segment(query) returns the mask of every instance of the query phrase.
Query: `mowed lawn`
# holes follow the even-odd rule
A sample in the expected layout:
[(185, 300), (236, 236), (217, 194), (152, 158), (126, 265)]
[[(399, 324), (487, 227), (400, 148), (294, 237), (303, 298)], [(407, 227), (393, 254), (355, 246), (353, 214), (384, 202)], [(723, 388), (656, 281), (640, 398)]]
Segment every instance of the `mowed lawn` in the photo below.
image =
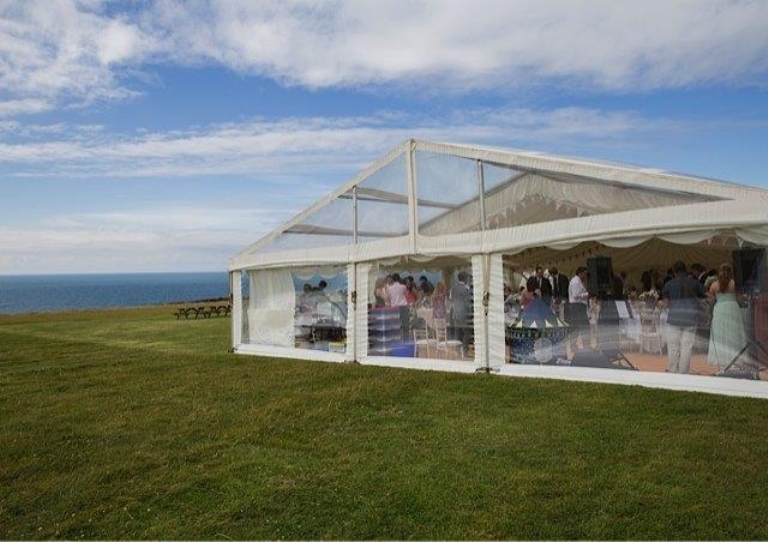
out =
[(768, 401), (631, 387), (375, 368), (356, 365), (267, 359), (228, 354), (230, 318), (176, 321), (168, 307), (0, 317), (0, 539), (467, 539), (514, 538), (603, 539), (768, 539)]

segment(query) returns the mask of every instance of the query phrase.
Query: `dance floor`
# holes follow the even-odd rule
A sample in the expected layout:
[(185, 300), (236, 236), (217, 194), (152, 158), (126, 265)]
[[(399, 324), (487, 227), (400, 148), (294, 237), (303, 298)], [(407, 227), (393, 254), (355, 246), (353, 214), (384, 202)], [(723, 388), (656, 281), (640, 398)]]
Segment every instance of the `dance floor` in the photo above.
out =
[[(645, 372), (665, 372), (667, 365), (667, 355), (665, 351), (662, 355), (645, 352), (641, 353), (630, 350), (620, 350), (621, 353), (637, 370)], [(714, 375), (721, 371), (720, 367), (713, 366), (708, 363), (706, 353), (699, 349), (692, 354), (689, 374), (700, 375)], [(768, 368), (759, 372), (760, 380), (768, 380)], [(738, 363), (730, 370), (734, 373), (738, 373)], [(619, 360), (614, 364), (626, 366), (625, 363)], [(510, 363), (509, 354), (509, 348), (507, 348), (507, 362)], [(569, 351), (568, 358), (572, 360), (573, 356)], [(592, 353), (594, 350), (587, 350), (582, 352)], [(597, 345), (592, 344), (593, 348)]]
[[(641, 354), (632, 352), (622, 352), (639, 371), (650, 371), (665, 372), (667, 364), (667, 355), (648, 354), (646, 353)], [(704, 354), (694, 354), (691, 358), (690, 374), (709, 375), (717, 373), (720, 369), (717, 367), (712, 366), (707, 363), (707, 356)]]

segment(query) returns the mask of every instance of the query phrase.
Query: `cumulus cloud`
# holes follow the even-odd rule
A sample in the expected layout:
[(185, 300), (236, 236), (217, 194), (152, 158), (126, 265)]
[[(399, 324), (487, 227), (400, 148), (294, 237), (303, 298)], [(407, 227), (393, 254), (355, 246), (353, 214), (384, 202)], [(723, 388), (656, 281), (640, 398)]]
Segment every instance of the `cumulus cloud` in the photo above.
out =
[(69, 0), (7, 1), (0, 6), (0, 88), (12, 96), (31, 96), (37, 99), (70, 99), (85, 101), (126, 97), (135, 93), (120, 84), (120, 74), (115, 63), (126, 61), (141, 63), (146, 53), (150, 55), (154, 38), (144, 35), (135, 23), (121, 21), (123, 16), (109, 17), (101, 12), (106, 3)]
[(240, 73), (272, 78), (285, 84), (316, 88), (391, 85), (461, 93), (485, 88), (501, 93), (543, 84), (613, 92), (688, 87), (702, 84), (765, 85), (768, 62), (767, 3), (759, 0), (651, 0), (639, 3), (594, 0), (575, 2), (571, 0), (477, 0), (473, 2), (434, 0), (345, 0), (323, 3), (306, 0), (264, 0), (248, 2), (174, 0), (125, 4), (87, 0), (18, 0), (0, 5), (0, 86), (10, 95), (82, 100), (127, 98), (139, 91), (137, 73), (159, 62), (180, 65), (219, 65)]
[(170, 33), (164, 43), (167, 53), (181, 61), (213, 60), (241, 72), (263, 74), (297, 85), (320, 87), (399, 83), (461, 91), (497, 87), (500, 83), (516, 87), (561, 81), (585, 87), (620, 91), (676, 87), (707, 82), (754, 82), (765, 74), (768, 43), (762, 22), (768, 17), (768, 7), (762, 2), (734, 2), (727, 0), (659, 0), (632, 4), (607, 0), (540, 2), (536, 0), (480, 0), (473, 2), (446, 2), (442, 0), (354, 0), (321, 4), (301, 0), (293, 2), (230, 3), (226, 2), (195, 3), (196, 9), (189, 9), (186, 3), (168, 3), (155, 10), (159, 28), (184, 30)]

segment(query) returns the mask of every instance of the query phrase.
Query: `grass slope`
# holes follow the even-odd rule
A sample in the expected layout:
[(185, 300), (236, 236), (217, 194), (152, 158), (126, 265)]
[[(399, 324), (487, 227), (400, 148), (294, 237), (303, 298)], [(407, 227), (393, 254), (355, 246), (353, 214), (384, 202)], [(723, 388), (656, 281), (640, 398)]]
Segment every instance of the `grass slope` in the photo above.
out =
[(227, 354), (229, 318), (175, 321), (167, 308), (139, 309), (0, 317), (0, 539), (137, 539), (448, 539), (529, 538), (588, 539), (764, 539), (768, 537), (764, 492), (768, 484), (768, 401), (618, 386), (412, 371), (312, 362), (271, 360)]

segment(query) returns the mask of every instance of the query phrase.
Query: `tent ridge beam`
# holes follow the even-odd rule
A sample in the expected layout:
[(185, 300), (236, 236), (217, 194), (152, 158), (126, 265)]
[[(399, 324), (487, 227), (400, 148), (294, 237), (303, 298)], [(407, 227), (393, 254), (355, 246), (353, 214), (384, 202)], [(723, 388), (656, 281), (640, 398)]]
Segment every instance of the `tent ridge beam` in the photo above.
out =
[[(407, 205), (408, 201), (407, 196), (385, 191), (375, 189), (357, 188), (357, 201), (367, 201)], [(425, 207), (432, 207), (448, 209), (453, 209), (455, 205), (421, 198), (417, 198), (417, 205)], [(352, 193), (347, 193), (339, 196), (339, 199), (352, 199)]]
[[(352, 237), (354, 232), (350, 229), (336, 228), (332, 228), (308, 225), (297, 225), (283, 231), (283, 233), (293, 234), (314, 235), (331, 235)], [(357, 237), (400, 237), (404, 233), (381, 232), (357, 230)]]

